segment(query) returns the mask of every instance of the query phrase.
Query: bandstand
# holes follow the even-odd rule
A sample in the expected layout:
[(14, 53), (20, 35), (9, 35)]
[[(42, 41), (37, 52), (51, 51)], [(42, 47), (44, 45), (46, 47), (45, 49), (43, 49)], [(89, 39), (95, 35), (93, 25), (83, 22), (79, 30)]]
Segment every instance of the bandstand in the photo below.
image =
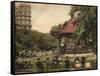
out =
[(81, 40), (77, 42), (79, 42), (78, 46), (75, 42), (75, 40), (74, 35), (77, 30), (77, 29), (79, 25), (78, 23), (79, 23), (78, 17), (73, 16), (68, 22), (66, 26), (60, 31), (58, 35), (59, 35), (59, 54), (67, 54), (65, 53), (70, 54), (76, 54), (89, 53), (92, 51), (84, 48), (86, 47), (83, 45), (85, 45), (83, 40), (82, 42)]

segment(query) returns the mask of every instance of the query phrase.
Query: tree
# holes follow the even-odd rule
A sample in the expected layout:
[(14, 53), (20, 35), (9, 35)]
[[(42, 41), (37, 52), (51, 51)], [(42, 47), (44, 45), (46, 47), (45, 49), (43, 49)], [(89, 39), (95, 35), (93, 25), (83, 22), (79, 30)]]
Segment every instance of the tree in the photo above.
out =
[(50, 31), (51, 35), (55, 37), (56, 38), (60, 37), (58, 35), (58, 33), (63, 29), (63, 25), (59, 24), (54, 26), (53, 26)]
[(80, 12), (79, 15), (79, 26), (75, 34), (76, 38), (75, 37), (76, 43), (81, 40), (84, 40), (87, 47), (88, 46), (90, 48), (94, 49), (95, 51), (96, 49), (96, 45), (97, 47), (96, 43), (96, 39), (97, 39), (96, 35), (97, 31), (96, 33), (97, 27), (97, 14), (96, 10), (97, 12), (97, 7), (91, 6), (73, 6), (70, 12), (70, 15), (76, 14), (74, 13), (78, 11)]
[(43, 33), (33, 30), (29, 31), (25, 30), (27, 31), (23, 30), (25, 31), (21, 30), (20, 30), (16, 32), (16, 44), (15, 42), (16, 46), (16, 53), (18, 57), (18, 53), (24, 50), (27, 51), (41, 51), (39, 50), (43, 51), (46, 50), (44, 51), (53, 50), (57, 49), (58, 45), (58, 42), (56, 38), (52, 36), (48, 33)]
[(65, 21), (62, 26), (63, 26), (63, 29), (66, 25), (67, 27), (68, 21)]

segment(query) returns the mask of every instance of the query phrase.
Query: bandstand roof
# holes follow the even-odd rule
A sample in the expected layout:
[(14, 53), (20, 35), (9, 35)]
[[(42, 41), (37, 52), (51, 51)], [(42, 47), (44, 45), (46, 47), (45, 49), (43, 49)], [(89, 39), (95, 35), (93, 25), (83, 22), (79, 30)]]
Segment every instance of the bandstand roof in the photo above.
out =
[(77, 27), (78, 21), (76, 18), (71, 18), (73, 19), (70, 19), (68, 23), (64, 28), (65, 29), (61, 29), (63, 30), (58, 34), (62, 35), (60, 34), (67, 34), (65, 35), (70, 34), (76, 33), (75, 32)]

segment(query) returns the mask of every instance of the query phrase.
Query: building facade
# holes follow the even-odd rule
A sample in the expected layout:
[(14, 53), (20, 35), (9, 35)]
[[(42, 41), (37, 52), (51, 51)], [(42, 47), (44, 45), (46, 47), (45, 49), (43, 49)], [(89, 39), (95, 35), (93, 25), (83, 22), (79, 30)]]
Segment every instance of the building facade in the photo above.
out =
[(20, 4), (16, 6), (15, 9), (15, 17), (16, 29), (19, 30), (25, 29), (26, 30), (30, 30), (32, 26), (31, 23), (31, 6), (27, 4)]

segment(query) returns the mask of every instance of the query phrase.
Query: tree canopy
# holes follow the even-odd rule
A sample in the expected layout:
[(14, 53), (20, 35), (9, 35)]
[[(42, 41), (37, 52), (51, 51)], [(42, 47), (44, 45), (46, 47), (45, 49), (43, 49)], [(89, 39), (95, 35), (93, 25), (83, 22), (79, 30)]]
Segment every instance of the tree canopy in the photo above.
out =
[[(74, 16), (76, 12), (79, 12), (78, 17), (78, 25), (77, 30), (74, 34), (74, 37), (73, 37), (76, 45), (80, 40), (83, 40), (86, 46), (89, 48), (96, 50), (96, 46), (98, 46), (96, 44), (97, 38), (96, 34), (97, 36), (97, 7), (93, 6), (72, 6), (72, 8), (69, 14), (70, 14), (71, 18), (72, 17)], [(66, 21), (62, 24), (60, 24), (52, 27), (51, 31), (50, 31), (52, 36), (53, 36), (57, 37), (57, 33), (58, 33), (67, 25), (68, 21)]]
[(71, 15), (78, 11), (80, 12), (79, 15), (78, 19), (79, 17), (79, 26), (75, 34), (76, 36), (75, 40), (76, 38), (76, 42), (78, 42), (80, 39), (85, 41), (86, 46), (91, 47), (89, 48), (95, 49), (96, 47), (96, 43), (97, 35), (96, 37), (97, 33), (96, 34), (97, 30), (97, 8), (93, 6), (73, 6), (70, 12), (70, 16)]
[(16, 50), (19, 51), (24, 50), (28, 50), (35, 51), (33, 50), (37, 51), (42, 50), (48, 51), (49, 50), (53, 50), (57, 49), (58, 43), (57, 44), (57, 39), (56, 39), (49, 34), (42, 33), (34, 30), (30, 31), (25, 31), (21, 30), (23, 31), (17, 31), (16, 34)]

